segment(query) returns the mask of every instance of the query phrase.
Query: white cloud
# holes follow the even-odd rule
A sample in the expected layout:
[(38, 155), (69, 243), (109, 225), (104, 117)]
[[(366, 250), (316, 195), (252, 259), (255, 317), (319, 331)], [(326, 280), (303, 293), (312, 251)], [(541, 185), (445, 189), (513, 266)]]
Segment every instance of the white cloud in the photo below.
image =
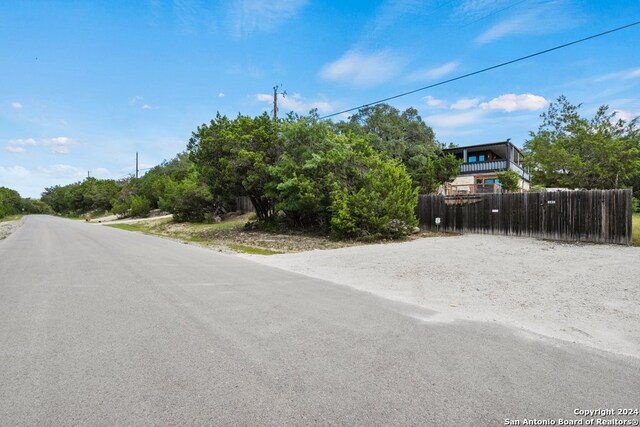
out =
[(495, 25), (478, 36), (475, 40), (476, 43), (482, 45), (496, 40), (512, 34), (520, 34), (530, 32), (532, 23), (530, 22), (531, 18), (531, 14), (525, 14), (527, 15), (518, 16), (505, 20)]
[(13, 153), (22, 153), (26, 151), (23, 147), (19, 146), (8, 146), (7, 148), (6, 146), (6, 151)]
[(619, 120), (624, 120), (625, 122), (629, 122), (635, 118), (640, 117), (640, 112), (637, 113), (627, 110), (614, 109), (613, 111), (615, 114), (613, 121), (615, 122)]
[(148, 104), (143, 104), (141, 107), (141, 109), (148, 110), (154, 109), (155, 108)]
[(484, 110), (499, 110), (507, 112), (511, 112), (524, 110), (533, 111), (540, 110), (546, 107), (550, 103), (544, 97), (531, 94), (506, 94), (495, 98), (487, 102), (480, 104), (480, 108)]
[(480, 97), (475, 97), (477, 98), (467, 98), (461, 99), (452, 104), (450, 108), (454, 110), (467, 110), (471, 108), (476, 107), (479, 103), (481, 99)]
[(640, 67), (635, 69), (630, 69), (604, 75), (593, 79), (594, 82), (599, 82), (611, 80), (628, 80), (636, 78), (640, 78)]
[(503, 115), (499, 117), (492, 117), (491, 113), (510, 113), (523, 110), (530, 111), (535, 111), (544, 108), (550, 103), (543, 97), (531, 94), (505, 94), (492, 99), (488, 102), (479, 103), (481, 97), (460, 99), (449, 107), (456, 112), (431, 115), (425, 118), (425, 122), (431, 126), (442, 128), (456, 128), (476, 124), (481, 122), (486, 123), (496, 120), (512, 120), (512, 118), (508, 118)]
[(413, 73), (409, 76), (409, 80), (415, 81), (426, 80), (433, 80), (444, 76), (451, 73), (456, 70), (460, 66), (459, 62), (449, 62), (437, 67), (418, 70)]
[(259, 101), (267, 102), (271, 102), (272, 98), (272, 95), (266, 94), (257, 94), (255, 98)]
[(296, 16), (299, 11), (308, 3), (308, 0), (272, 0), (268, 1), (260, 0), (236, 0), (232, 6), (231, 17), (234, 33), (237, 36), (243, 36), (251, 33), (257, 31), (267, 32), (279, 26), (288, 20)]
[(39, 142), (41, 145), (49, 147), (51, 151), (57, 154), (67, 154), (70, 150), (69, 146), (77, 144), (77, 141), (71, 138), (62, 136), (63, 137), (57, 137), (49, 139), (45, 139)]
[(476, 123), (480, 121), (487, 112), (477, 109), (473, 110), (461, 113), (451, 113), (431, 115), (425, 118), (425, 121), (428, 125), (438, 127), (454, 127), (463, 126)]
[(67, 137), (56, 137), (49, 140), (50, 144), (59, 145), (68, 145), (77, 143), (72, 139)]
[(48, 167), (40, 167), (39, 171), (49, 178), (81, 179), (86, 176), (87, 171), (73, 166), (62, 164), (58, 164)]
[(378, 9), (376, 14), (374, 28), (375, 31), (380, 31), (392, 25), (398, 21), (398, 19), (405, 15), (414, 15), (421, 12), (426, 6), (430, 6), (429, 2), (425, 2), (422, 0), (385, 0)]
[(27, 138), (29, 139), (17, 139), (11, 140), (7, 143), (11, 145), (26, 146), (24, 145), (32, 146), (37, 145), (37, 141), (36, 140), (32, 138)]
[(52, 152), (59, 154), (65, 154), (69, 152), (69, 146), (72, 145), (77, 144), (77, 141), (71, 138), (63, 136), (47, 139), (35, 140), (34, 138), (20, 139), (16, 139), (8, 141), (7, 151), (16, 153), (25, 151), (24, 146), (44, 146), (49, 147)]
[(465, 0), (461, 2), (456, 11), (457, 15), (470, 16), (472, 17), (481, 14), (483, 15), (491, 11), (493, 11), (504, 6), (508, 3), (508, 0)]
[(69, 148), (66, 146), (53, 146), (52, 148), (51, 146), (51, 151), (57, 154), (65, 154), (69, 153)]
[(222, 98), (223, 97), (226, 95), (222, 92), (219, 92), (218, 97)]
[(134, 105), (139, 101), (143, 100), (143, 97), (138, 95), (137, 95), (128, 99), (128, 103), (131, 105)]
[(394, 55), (387, 51), (383, 51), (371, 54), (367, 54), (351, 51), (346, 53), (339, 59), (324, 66), (319, 75), (324, 79), (352, 84), (358, 86), (371, 86), (383, 83), (398, 74), (404, 63), (403, 59)]
[(97, 178), (105, 179), (106, 178), (110, 178), (111, 176), (111, 172), (106, 168), (96, 168), (91, 171), (91, 175)]
[[(511, 5), (505, 4), (503, 0), (497, 0), (493, 2), (486, 0), (481, 0), (474, 2), (468, 0), (467, 4), (475, 3), (475, 8), (473, 14), (466, 14), (467, 18), (481, 17), (469, 23), (476, 22), (484, 18), (509, 9), (510, 15), (476, 37), (475, 42), (481, 45), (512, 35), (537, 34), (537, 35), (555, 33), (574, 27), (582, 22), (585, 18), (569, 1), (559, 0), (554, 0), (532, 4), (528, 2), (511, 3)], [(518, 9), (511, 9), (512, 6), (521, 5)]]
[(9, 180), (28, 177), (31, 175), (30, 171), (25, 168), (21, 166), (17, 166), (7, 167), (0, 166), (0, 178)]
[(23, 105), (21, 103), (17, 102), (12, 102), (11, 105), (12, 108), (18, 110), (22, 109), (23, 107)]
[[(323, 113), (324, 114), (332, 112), (334, 109), (330, 103), (326, 101), (307, 101), (299, 93), (295, 93), (292, 95), (278, 98), (278, 105), (279, 109), (289, 110), (298, 113), (306, 114), (313, 109), (317, 109), (319, 113)], [(258, 94), (255, 96), (258, 101), (269, 103), (271, 105), (273, 101), (273, 96), (268, 94)]]
[(423, 98), (427, 106), (432, 107), (443, 107), (445, 103), (443, 100), (435, 98), (431, 96), (427, 96)]

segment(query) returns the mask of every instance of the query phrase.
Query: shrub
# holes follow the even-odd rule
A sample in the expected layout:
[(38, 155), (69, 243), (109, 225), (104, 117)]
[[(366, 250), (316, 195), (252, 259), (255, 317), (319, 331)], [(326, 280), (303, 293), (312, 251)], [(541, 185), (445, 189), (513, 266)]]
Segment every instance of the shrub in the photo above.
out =
[(146, 197), (142, 196), (133, 196), (130, 201), (130, 212), (132, 216), (144, 217), (148, 216), (151, 209), (151, 203)]
[(508, 170), (497, 173), (497, 176), (503, 189), (509, 192), (519, 191), (520, 187), (520, 183), (519, 185), (520, 177), (516, 172), (512, 170)]
[(199, 174), (195, 169), (192, 169), (187, 177), (168, 193), (166, 198), (161, 199), (161, 206), (174, 214), (174, 220), (178, 222), (203, 222), (212, 217), (217, 210), (214, 203), (214, 199), (208, 186), (201, 181)]
[(397, 237), (408, 234), (418, 224), (414, 213), (417, 202), (417, 188), (413, 186), (412, 180), (401, 163), (394, 161), (374, 159), (374, 167), (363, 174), (361, 184), (351, 189), (345, 186), (332, 191), (331, 218), (331, 234), (335, 237)]

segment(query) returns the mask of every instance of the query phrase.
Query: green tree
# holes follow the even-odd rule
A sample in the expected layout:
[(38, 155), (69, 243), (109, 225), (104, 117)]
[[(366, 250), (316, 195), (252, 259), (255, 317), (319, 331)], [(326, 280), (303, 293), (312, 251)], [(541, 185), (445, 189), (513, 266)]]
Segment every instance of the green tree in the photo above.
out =
[(337, 237), (394, 236), (406, 233), (416, 225), (414, 212), (417, 201), (417, 191), (403, 164), (374, 150), (364, 135), (358, 136), (349, 131), (336, 133), (329, 123), (317, 121), (314, 117), (290, 117), (282, 126), (282, 136), (284, 153), (278, 162), (270, 169), (273, 179), (268, 188), (270, 196), (277, 201), (276, 209), (285, 212), (285, 219), (295, 226), (310, 227), (330, 232)]
[(233, 121), (219, 114), (208, 125), (204, 124), (193, 133), (188, 145), (188, 151), (201, 176), (208, 185), (212, 194), (221, 198), (221, 202), (230, 207), (235, 206), (235, 197), (244, 195), (249, 197), (256, 211), (257, 217), (262, 220), (268, 219), (273, 213), (274, 200), (270, 199), (265, 192), (267, 183), (271, 180), (269, 169), (281, 155), (275, 124), (267, 113), (254, 118), (240, 115)]
[(10, 189), (6, 187), (0, 187), (0, 218), (11, 215), (15, 215), (21, 212), (23, 205), (22, 200), (18, 192), (14, 190)]
[(408, 108), (403, 112), (386, 104), (377, 104), (360, 110), (352, 116), (349, 123), (336, 125), (338, 129), (344, 132), (348, 131), (361, 135), (365, 135), (376, 150), (394, 159), (400, 160), (405, 165), (408, 172), (421, 193), (432, 193), (442, 184), (453, 179), (458, 173), (461, 162), (452, 155), (444, 155), (442, 145), (436, 142), (434, 132), (422, 119), (415, 108)]
[(136, 195), (131, 198), (130, 203), (130, 215), (138, 217), (144, 217), (148, 216), (151, 209), (151, 203), (145, 196), (141, 195)]
[(497, 172), (497, 176), (503, 189), (509, 192), (514, 192), (520, 190), (520, 177), (515, 171), (511, 170), (505, 170), (507, 171)]
[(214, 214), (219, 213), (218, 209), (219, 207), (210, 191), (208, 186), (201, 180), (198, 171), (193, 167), (188, 176), (178, 183), (171, 181), (169, 185), (165, 188), (165, 192), (160, 201), (161, 208), (172, 213), (175, 221), (180, 222), (203, 222), (211, 218)]
[(40, 200), (28, 198), (23, 199), (23, 208), (25, 213), (32, 214), (52, 214), (53, 212), (52, 208), (48, 205)]
[(159, 201), (165, 194), (167, 190), (173, 183), (177, 184), (188, 176), (192, 163), (189, 158), (188, 153), (182, 152), (169, 161), (164, 161), (159, 165), (152, 168), (144, 175), (136, 181), (135, 190), (136, 194), (143, 194), (151, 203), (153, 209), (159, 208)]
[(531, 167), (533, 182), (544, 186), (595, 189), (630, 187), (640, 173), (640, 134), (637, 127), (637, 118), (628, 122), (621, 120), (616, 120), (615, 113), (609, 111), (608, 106), (601, 106), (590, 120), (579, 115), (580, 105), (573, 105), (562, 95), (541, 115), (542, 123), (537, 132), (530, 134), (531, 138), (524, 145), (524, 151), (527, 156), (527, 163)]

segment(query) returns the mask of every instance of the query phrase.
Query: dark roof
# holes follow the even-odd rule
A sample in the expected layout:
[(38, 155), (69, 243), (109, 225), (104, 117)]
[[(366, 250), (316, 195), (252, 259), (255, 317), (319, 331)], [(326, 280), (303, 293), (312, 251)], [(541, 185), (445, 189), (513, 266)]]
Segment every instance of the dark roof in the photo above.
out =
[(447, 148), (442, 151), (447, 152), (455, 152), (460, 151), (460, 152), (464, 149), (476, 149), (489, 148), (497, 146), (503, 146), (510, 145), (522, 155), (523, 155), (522, 151), (511, 142), (509, 141), (500, 141), (496, 142), (479, 144), (467, 146), (455, 147), (451, 148)]

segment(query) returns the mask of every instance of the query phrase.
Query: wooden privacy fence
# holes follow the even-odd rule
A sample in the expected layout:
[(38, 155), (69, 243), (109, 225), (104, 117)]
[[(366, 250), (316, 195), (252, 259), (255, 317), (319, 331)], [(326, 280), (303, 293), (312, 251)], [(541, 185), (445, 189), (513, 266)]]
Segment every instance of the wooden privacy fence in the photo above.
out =
[(525, 236), (556, 240), (624, 244), (630, 244), (632, 231), (632, 190), (581, 190), (576, 191), (514, 193), (492, 194), (475, 194), (460, 196), (420, 195), (416, 212), (422, 228), (432, 230)]
[(237, 196), (236, 199), (237, 210), (242, 213), (255, 212), (255, 209), (248, 196)]

